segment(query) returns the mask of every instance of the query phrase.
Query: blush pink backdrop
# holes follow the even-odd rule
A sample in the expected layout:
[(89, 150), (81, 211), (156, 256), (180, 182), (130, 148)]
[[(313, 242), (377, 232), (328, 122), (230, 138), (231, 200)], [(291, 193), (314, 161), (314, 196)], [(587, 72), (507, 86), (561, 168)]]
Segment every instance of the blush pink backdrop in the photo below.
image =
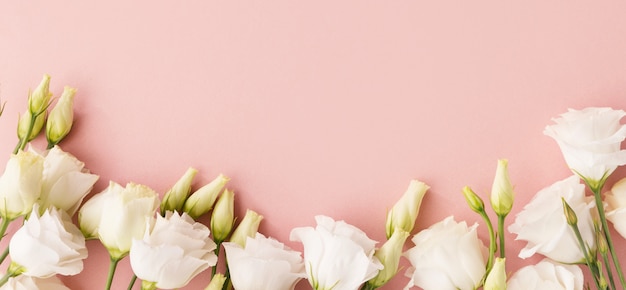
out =
[[(0, 164), (4, 164), (16, 142), (15, 129), (18, 114), (25, 109), (28, 90), (36, 86), (45, 72), (52, 76), (51, 90), (59, 97), (64, 84), (79, 88), (75, 99), (76, 125), (63, 147), (85, 162), (91, 171), (101, 176), (93, 192), (102, 191), (109, 181), (143, 183), (163, 194), (190, 166), (199, 169), (196, 187), (223, 173), (232, 178), (228, 186), (236, 192), (236, 207), (240, 218), (248, 207), (265, 216), (260, 231), (300, 250), (302, 245), (288, 241), (290, 230), (297, 226), (314, 226), (314, 215), (324, 214), (360, 227), (373, 239), (383, 242), (386, 210), (401, 196), (411, 179), (420, 179), (430, 185), (417, 222), (417, 230), (423, 229), (451, 214), (472, 223), (479, 219), (468, 209), (459, 190), (468, 184), (487, 200), (498, 158), (508, 158), (511, 178), (516, 190), (516, 202), (508, 224), (536, 191), (570, 175), (555, 142), (541, 133), (551, 118), (571, 108), (603, 105), (626, 110), (626, 3), (622, 1), (526, 1), (520, 2), (480, 1), (222, 1), (53, 1), (7, 1), (0, 3), (0, 98), (8, 104), (0, 122)], [(73, 289), (100, 288), (106, 279), (108, 257), (98, 241), (90, 241), (85, 270), (79, 276), (62, 278)], [(538, 259), (520, 260), (516, 254), (525, 244), (508, 235), (507, 270), (511, 272)], [(118, 269), (113, 289), (125, 289), (132, 272), (126, 259)], [(401, 272), (385, 289), (401, 289), (408, 280)], [(208, 271), (184, 289), (202, 289), (208, 281)], [(486, 240), (485, 226), (480, 222), (480, 237)], [(297, 289), (310, 288), (304, 280)]]

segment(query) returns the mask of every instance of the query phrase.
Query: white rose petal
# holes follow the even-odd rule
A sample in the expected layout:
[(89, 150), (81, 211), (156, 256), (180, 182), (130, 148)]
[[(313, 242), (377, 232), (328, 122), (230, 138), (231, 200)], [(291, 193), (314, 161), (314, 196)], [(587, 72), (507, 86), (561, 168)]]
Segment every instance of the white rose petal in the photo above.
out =
[(248, 237), (244, 249), (238, 243), (224, 243), (224, 246), (229, 265), (232, 282), (235, 289), (242, 290), (292, 290), (300, 279), (306, 277), (303, 260), (299, 252), (291, 250), (281, 243), (271, 238), (267, 238), (261, 234), (257, 233), (255, 238)]
[(487, 249), (478, 238), (476, 230), (477, 224), (469, 228), (465, 222), (458, 223), (450, 216), (415, 235), (412, 240), (415, 246), (404, 253), (413, 267), (406, 272), (411, 279), (405, 289), (415, 286), (428, 290), (463, 289), (476, 289), (480, 284), (485, 273)]
[(582, 290), (584, 285), (582, 269), (575, 265), (566, 265), (556, 263), (548, 259), (545, 259), (535, 265), (525, 266), (517, 271), (508, 281), (507, 286), (507, 290), (524, 290), (528, 289), (547, 290)]
[(290, 240), (303, 242), (304, 249), (304, 258), (306, 271), (309, 276), (309, 282), (316, 289), (324, 289), (343, 290), (355, 290), (362, 284), (375, 276), (382, 267), (381, 263), (373, 256), (376, 242), (368, 238), (363, 231), (342, 221), (335, 222), (332, 218), (324, 216), (316, 216), (317, 228), (303, 227), (292, 229), (290, 236)]

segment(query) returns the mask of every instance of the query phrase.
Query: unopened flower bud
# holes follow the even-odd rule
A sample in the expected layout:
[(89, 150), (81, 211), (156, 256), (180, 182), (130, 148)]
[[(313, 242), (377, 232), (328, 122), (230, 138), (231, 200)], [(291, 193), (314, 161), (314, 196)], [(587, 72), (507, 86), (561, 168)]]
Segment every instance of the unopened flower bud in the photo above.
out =
[(384, 267), (376, 276), (366, 283), (375, 288), (381, 287), (394, 277), (398, 271), (399, 262), (403, 252), (403, 248), (406, 241), (410, 234), (402, 229), (396, 229), (389, 240), (380, 248), (375, 252), (374, 256), (377, 257)]
[(64, 89), (63, 93), (55, 106), (50, 112), (46, 126), (46, 135), (50, 148), (59, 143), (70, 131), (73, 124), (73, 100), (77, 89), (66, 86)]
[(577, 218), (576, 214), (574, 211), (565, 200), (564, 198), (560, 198), (562, 199), (564, 214), (566, 218), (567, 222), (570, 226), (576, 226), (578, 221)]
[(226, 277), (222, 274), (221, 273), (217, 273), (217, 274), (213, 276), (209, 284), (204, 290), (222, 290), (223, 288), (223, 286), (226, 281)]
[(466, 186), (462, 189), (462, 192), (468, 204), (471, 209), (472, 210), (477, 213), (481, 213), (484, 212), (484, 202), (470, 187)]
[(514, 196), (513, 187), (509, 179), (508, 166), (508, 161), (505, 159), (498, 160), (498, 164), (492, 188), (491, 197), (491, 203), (492, 207), (498, 216), (505, 216), (511, 211), (513, 204)]
[(212, 213), (212, 217), (210, 223), (214, 241), (219, 244), (225, 240), (231, 232), (233, 227), (234, 221), (234, 192), (226, 189), (219, 198)]
[[(19, 119), (18, 124), (18, 128), (17, 133), (19, 140), (26, 140), (26, 142), (30, 142), (32, 140), (37, 137), (43, 127), (45, 123), (47, 113), (44, 112), (35, 118), (35, 121), (31, 128), (31, 122), (33, 121), (31, 111), (26, 111)], [(30, 129), (30, 134), (28, 133)]]
[(388, 213), (386, 223), (386, 233), (388, 240), (396, 229), (401, 229), (409, 233), (413, 230), (414, 226), (420, 207), (422, 200), (426, 192), (430, 187), (424, 183), (417, 180), (412, 180), (408, 188), (402, 197), (396, 203)]
[(507, 285), (506, 282), (507, 276), (506, 278), (505, 262), (505, 258), (497, 257), (493, 266), (491, 270), (487, 276), (485, 282), (483, 289), (486, 290), (505, 290)]
[(41, 82), (37, 88), (30, 94), (29, 99), (29, 110), (31, 114), (36, 115), (41, 113), (46, 110), (50, 103), (50, 99), (52, 95), (49, 91), (50, 75), (45, 74)]
[(188, 168), (184, 175), (168, 190), (164, 196), (160, 206), (161, 210), (161, 215), (164, 215), (166, 211), (173, 211), (182, 212), (183, 207), (188, 196), (191, 190), (191, 184), (194, 178), (198, 171), (193, 168)]
[(254, 237), (258, 230), (261, 221), (264, 217), (251, 210), (247, 210), (245, 215), (243, 219), (236, 229), (233, 232), (229, 241), (235, 243), (239, 245), (243, 248), (245, 248), (246, 241), (247, 237)]
[(193, 219), (196, 219), (204, 214), (208, 212), (212, 209), (219, 194), (230, 179), (222, 174), (219, 175), (219, 176), (209, 183), (197, 190), (186, 200), (184, 204), (183, 211), (188, 213)]

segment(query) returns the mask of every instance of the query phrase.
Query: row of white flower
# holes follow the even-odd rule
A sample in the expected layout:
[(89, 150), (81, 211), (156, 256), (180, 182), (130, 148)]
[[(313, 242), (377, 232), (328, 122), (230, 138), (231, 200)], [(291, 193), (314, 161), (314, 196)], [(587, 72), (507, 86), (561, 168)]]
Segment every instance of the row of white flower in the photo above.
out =
[[(109, 253), (112, 262), (106, 288), (110, 288), (117, 263), (128, 255), (134, 274), (142, 280), (141, 289), (173, 289), (183, 287), (205, 270), (211, 269), (211, 281), (206, 289), (268, 290), (293, 289), (303, 278), (316, 290), (377, 289), (397, 275), (400, 258), (406, 257), (412, 266), (404, 272), (410, 279), (405, 288), (444, 289), (555, 289), (581, 290), (585, 285), (580, 265), (587, 265), (598, 288), (617, 289), (617, 278), (624, 287), (623, 275), (606, 224), (609, 219), (621, 235), (626, 235), (626, 179), (615, 184), (602, 201), (600, 193), (606, 180), (618, 166), (626, 164), (626, 151), (620, 149), (626, 130), (619, 122), (625, 112), (608, 108), (591, 108), (565, 113), (546, 129), (545, 133), (557, 140), (574, 175), (541, 190), (517, 215), (509, 231), (528, 244), (518, 256), (525, 258), (539, 253), (547, 258), (537, 264), (525, 266), (507, 278), (504, 240), (500, 241), (500, 255), (496, 253), (496, 238), (506, 234), (501, 227), (513, 204), (514, 194), (505, 160), (499, 160), (490, 198), (492, 208), (498, 217), (498, 230), (493, 230), (482, 200), (468, 186), (462, 190), (471, 209), (482, 215), (488, 226), (490, 239), (488, 248), (478, 237), (478, 223), (468, 227), (465, 221), (458, 222), (451, 216), (413, 235), (411, 248), (403, 253), (404, 245), (412, 233), (422, 200), (430, 186), (412, 179), (407, 190), (388, 213), (386, 224), (387, 240), (380, 247), (361, 230), (343, 221), (336, 221), (327, 216), (316, 216), (316, 227), (298, 227), (291, 231), (290, 240), (303, 243), (303, 253), (290, 249), (280, 242), (257, 232), (263, 217), (250, 209), (237, 226), (234, 215), (234, 193), (226, 188), (229, 179), (221, 174), (211, 182), (193, 191), (191, 186), (197, 170), (191, 168), (162, 196), (147, 186), (133, 183), (123, 186), (113, 182), (104, 190), (82, 203), (99, 177), (88, 172), (83, 163), (57, 145), (67, 134), (72, 124), (71, 101), (76, 90), (68, 88), (54, 118), (46, 120), (51, 94), (48, 90), (49, 80), (48, 75), (29, 97), (29, 108), (18, 124), (19, 145), (9, 159), (0, 181), (0, 237), (4, 235), (10, 222), (23, 219), (23, 224), (11, 238), (7, 252), (0, 257), (0, 264), (8, 254), (11, 259), (6, 276), (0, 281), (1, 289), (67, 289), (55, 275), (75, 275), (83, 271), (83, 260), (87, 258), (86, 239), (99, 239)], [(45, 122), (49, 128), (47, 136), (49, 148), (42, 152), (24, 150), (26, 145), (37, 136)], [(226, 273), (216, 273), (219, 251), (224, 248)], [(209, 227), (195, 220), (204, 214), (211, 214)], [(586, 195), (586, 184), (594, 194), (595, 202)], [(78, 212), (79, 226), (70, 220)], [(603, 202), (608, 204), (606, 216)]]

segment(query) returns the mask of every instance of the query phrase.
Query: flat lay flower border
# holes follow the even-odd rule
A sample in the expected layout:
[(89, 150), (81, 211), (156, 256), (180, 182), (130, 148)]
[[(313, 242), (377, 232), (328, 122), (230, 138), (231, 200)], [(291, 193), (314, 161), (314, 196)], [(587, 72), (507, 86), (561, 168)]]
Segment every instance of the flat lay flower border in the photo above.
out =
[[(67, 86), (57, 100), (49, 90), (50, 76), (45, 75), (40, 84), (28, 94), (27, 108), (17, 122), (18, 141), (0, 178), (0, 238), (10, 239), (8, 246), (0, 256), (0, 263), (8, 270), (0, 280), (0, 289), (68, 289), (57, 276), (79, 275), (88, 254), (85, 240), (98, 239), (110, 255), (110, 265), (107, 280), (102, 282), (104, 289), (111, 289), (118, 263), (123, 259), (129, 259), (134, 276), (128, 283), (128, 289), (139, 283), (142, 289), (175, 289), (183, 287), (198, 275), (211, 275), (206, 289), (269, 290), (293, 289), (305, 279), (314, 290), (378, 289), (400, 273), (410, 278), (405, 288), (440, 289), (624, 289), (626, 283), (611, 233), (611, 226), (622, 237), (626, 237), (626, 178), (616, 182), (608, 191), (604, 188), (607, 180), (619, 166), (626, 164), (626, 151), (620, 147), (626, 136), (626, 127), (619, 122), (626, 113), (612, 108), (590, 108), (566, 111), (545, 128), (544, 133), (555, 140), (573, 174), (541, 190), (515, 215), (513, 223), (505, 230), (504, 224), (514, 204), (515, 190), (509, 176), (507, 159), (498, 160), (488, 206), (469, 186), (460, 190), (470, 209), (480, 216), (489, 238), (486, 242), (478, 238), (478, 224), (469, 225), (450, 216), (421, 231), (414, 230), (422, 200), (430, 187), (419, 180), (411, 180), (406, 191), (388, 211), (385, 228), (387, 240), (380, 243), (355, 226), (321, 215), (315, 217), (316, 225), (293, 228), (289, 240), (302, 243), (303, 253), (291, 249), (281, 242), (258, 232), (263, 216), (249, 209), (241, 220), (235, 217), (234, 192), (228, 189), (229, 178), (221, 174), (212, 181), (194, 190), (191, 186), (198, 171), (191, 167), (162, 195), (143, 184), (130, 183), (121, 185), (113, 181), (101, 192), (89, 195), (99, 176), (89, 171), (83, 163), (59, 145), (73, 126), (73, 100), (77, 90)], [(545, 259), (510, 273), (506, 270), (505, 237), (508, 233), (527, 243), (518, 255), (523, 259), (540, 254)], [(37, 148), (29, 142), (44, 134), (48, 144), (45, 149)], [(11, 235), (6, 235), (9, 224), (16, 222), (21, 227)], [(400, 259), (407, 259), (411, 266), (407, 270), (399, 267)], [(206, 214), (211, 218), (206, 225), (197, 220)], [(584, 280), (584, 270), (590, 279)]]

